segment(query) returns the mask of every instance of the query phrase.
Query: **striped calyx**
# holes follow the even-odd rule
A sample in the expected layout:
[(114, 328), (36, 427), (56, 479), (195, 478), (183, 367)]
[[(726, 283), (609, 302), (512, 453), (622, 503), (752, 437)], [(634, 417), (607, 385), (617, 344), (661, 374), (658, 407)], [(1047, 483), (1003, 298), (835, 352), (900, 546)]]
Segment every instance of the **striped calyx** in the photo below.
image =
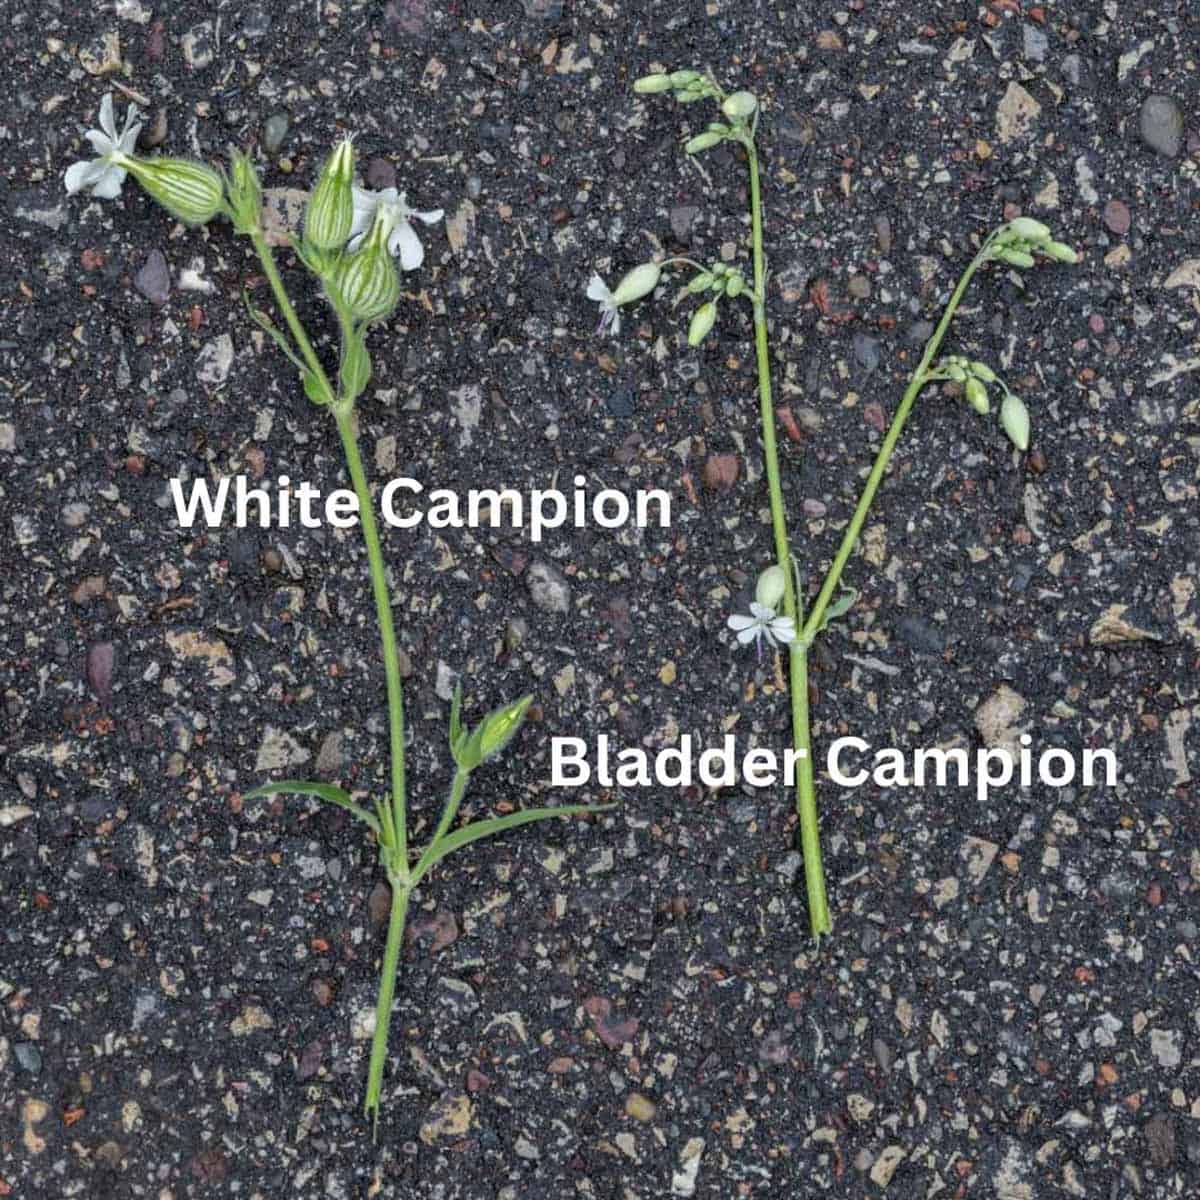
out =
[(343, 258), (335, 283), (342, 302), (356, 320), (373, 321), (388, 317), (398, 304), (400, 288), (398, 274), (387, 244), (394, 222), (384, 206), (380, 206), (371, 229), (361, 247), (354, 253)]
[(341, 250), (350, 237), (354, 218), (353, 187), (354, 154), (352, 140), (347, 137), (338, 144), (328, 158), (309, 200), (305, 215), (304, 230), (305, 241), (321, 250)]
[(194, 160), (166, 157), (143, 159), (121, 154), (115, 161), (132, 175), (143, 189), (173, 216), (189, 225), (205, 224), (223, 210), (224, 182), (218, 171)]

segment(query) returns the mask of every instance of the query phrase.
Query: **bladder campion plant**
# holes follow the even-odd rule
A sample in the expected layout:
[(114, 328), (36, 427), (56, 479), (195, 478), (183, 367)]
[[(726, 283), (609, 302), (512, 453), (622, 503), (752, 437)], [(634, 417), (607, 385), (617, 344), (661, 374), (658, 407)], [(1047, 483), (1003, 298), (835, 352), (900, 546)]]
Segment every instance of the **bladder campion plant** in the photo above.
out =
[(648, 75), (635, 81), (634, 90), (641, 94), (669, 93), (681, 104), (711, 100), (719, 106), (722, 117), (685, 142), (684, 151), (694, 156), (729, 140), (743, 149), (748, 171), (752, 258), (752, 283), (735, 267), (721, 261), (705, 266), (689, 258), (675, 257), (634, 267), (611, 291), (599, 276), (592, 276), (586, 294), (601, 307), (601, 329), (619, 331), (621, 309), (653, 292), (665, 268), (678, 265), (694, 271), (686, 291), (703, 299), (689, 320), (688, 346), (697, 347), (714, 327), (722, 300), (745, 299), (752, 307), (763, 450), (776, 561), (760, 573), (749, 615), (735, 614), (727, 619), (740, 644), (786, 646), (789, 660), (789, 687), (794, 748), (799, 752), (796, 801), (811, 928), (815, 937), (832, 931), (821, 853), (811, 748), (807, 655), (817, 636), (853, 605), (857, 592), (839, 588), (867, 514), (917, 396), (927, 384), (941, 379), (959, 383), (970, 406), (984, 416), (989, 412), (988, 386), (997, 385), (1003, 394), (998, 418), (1005, 433), (1020, 452), (1028, 448), (1029, 416), (1024, 404), (988, 365), (959, 356), (937, 357), (947, 330), (977, 269), (992, 260), (1018, 268), (1032, 267), (1038, 253), (1058, 262), (1075, 263), (1075, 251), (1053, 239), (1046, 225), (1026, 217), (1010, 221), (988, 234), (957, 282), (889, 426), (837, 552), (814, 600), (808, 608), (800, 571), (790, 552), (772, 401), (766, 298), (768, 272), (764, 248), (760, 170), (756, 138), (761, 107), (756, 96), (744, 90), (727, 94), (708, 73), (687, 69)]
[(494, 710), (469, 732), (461, 723), (461, 684), (455, 689), (449, 719), (449, 743), (456, 770), (434, 834), (422, 848), (409, 847), (403, 694), (396, 639), (381, 544), (355, 430), (355, 406), (373, 371), (365, 340), (368, 329), (392, 315), (401, 293), (394, 255), (406, 271), (418, 268), (424, 253), (411, 224), (412, 216), (428, 224), (441, 219), (442, 212), (414, 212), (395, 188), (373, 193), (354, 186), (354, 147), (348, 137), (330, 153), (307, 203), (302, 236), (292, 244), (297, 256), (315, 278), (337, 317), (341, 340), (337, 373), (327, 374), (289, 298), (263, 229), (261, 185), (248, 155), (234, 150), (228, 174), (196, 161), (165, 157), (142, 158), (133, 153), (141, 126), (131, 105), (121, 134), (116, 133), (111, 94), (102, 101), (99, 129), (86, 134), (98, 157), (71, 166), (64, 179), (69, 194), (86, 191), (101, 199), (116, 198), (128, 174), (171, 215), (194, 227), (224, 216), (254, 247), (288, 332), (246, 301), (250, 314), (296, 367), (306, 396), (333, 416), (357, 500), (382, 646), (388, 704), (391, 789), (365, 808), (341, 788), (322, 782), (292, 779), (271, 782), (246, 793), (246, 798), (288, 794), (312, 797), (339, 806), (364, 823), (373, 832), (393, 895), (379, 987), (364, 1109), (377, 1130), (392, 1005), (410, 895), (429, 871), (449, 855), (472, 843), (528, 823), (603, 810), (612, 806), (572, 805), (527, 809), (454, 827), (472, 772), (505, 749), (523, 724), (532, 696), (527, 696)]

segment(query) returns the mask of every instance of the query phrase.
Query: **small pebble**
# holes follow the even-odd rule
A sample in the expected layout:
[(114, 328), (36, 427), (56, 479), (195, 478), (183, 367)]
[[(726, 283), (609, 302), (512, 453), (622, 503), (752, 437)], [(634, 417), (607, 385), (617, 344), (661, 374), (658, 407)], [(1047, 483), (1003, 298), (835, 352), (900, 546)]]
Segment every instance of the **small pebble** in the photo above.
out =
[(271, 156), (277, 155), (282, 146), (290, 128), (290, 121), (287, 113), (276, 113), (269, 117), (264, 124), (263, 131), (263, 146), (266, 153)]
[(166, 304), (169, 299), (171, 283), (168, 265), (162, 250), (155, 249), (150, 252), (141, 268), (134, 277), (135, 288), (152, 303), (160, 306)]
[(395, 165), (386, 159), (376, 156), (369, 161), (365, 170), (365, 180), (368, 188), (377, 191), (398, 186)]
[(1158, 93), (1146, 98), (1141, 107), (1139, 118), (1140, 134), (1144, 143), (1158, 153), (1167, 157), (1176, 157), (1182, 148), (1184, 132), (1184, 119), (1181, 109), (1173, 98)]
[(1110, 199), (1105, 205), (1103, 216), (1106, 227), (1114, 234), (1123, 235), (1127, 233), (1131, 224), (1131, 214), (1127, 205), (1118, 199)]
[(641, 1093), (633, 1092), (626, 1098), (625, 1109), (627, 1115), (640, 1122), (647, 1123), (653, 1120), (656, 1113), (656, 1105)]

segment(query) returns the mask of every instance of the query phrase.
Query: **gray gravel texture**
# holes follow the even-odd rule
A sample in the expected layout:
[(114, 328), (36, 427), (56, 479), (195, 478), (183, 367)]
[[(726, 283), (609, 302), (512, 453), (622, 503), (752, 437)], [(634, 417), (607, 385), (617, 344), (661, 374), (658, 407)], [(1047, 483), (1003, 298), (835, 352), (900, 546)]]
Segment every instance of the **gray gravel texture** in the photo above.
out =
[[(0, 1195), (20, 1197), (797, 1197), (1194, 1197), (1200, 1193), (1200, 988), (1198, 978), (1200, 667), (1200, 224), (1197, 219), (1200, 18), (1192, 4), (665, 3), (553, 0), (70, 5), (43, 0), (5, 20), (0, 332)], [(417, 208), (446, 208), (395, 318), (371, 338), (378, 374), (359, 416), (370, 471), (452, 487), (545, 487), (583, 472), (595, 486), (668, 488), (677, 505), (670, 531), (558, 530), (537, 547), (509, 530), (387, 533), (408, 681), (415, 827), (427, 828), (447, 779), (447, 683), (461, 672), (471, 715), (532, 689), (538, 718), (476, 782), (467, 809), (620, 798), (617, 812), (526, 829), (453, 859), (419, 891), (400, 980), (378, 1145), (359, 1115), (382, 934), (377, 859), (357, 825), (312, 803), (241, 800), (276, 769), (312, 772), (363, 792), (386, 786), (383, 678), (357, 530), (180, 531), (166, 480), (244, 471), (344, 485), (332, 424), (303, 398), (277, 352), (251, 335), (239, 292), (268, 299), (249, 252), (223, 224), (186, 232), (130, 185), (115, 204), (66, 198), (61, 179), (116, 81), (150, 99), (150, 141), (218, 161), (231, 142), (252, 150), (270, 188), (306, 187), (332, 139), (352, 129), (371, 183), (400, 182)], [(820, 787), (836, 936), (810, 943), (790, 799), (783, 789), (557, 791), (549, 786), (549, 737), (561, 733), (661, 748), (685, 734), (783, 747), (789, 727), (773, 661), (734, 650), (723, 625), (771, 554), (747, 313), (728, 312), (701, 352), (687, 350), (671, 287), (631, 312), (619, 339), (596, 340), (587, 276), (615, 277), (659, 250), (746, 261), (745, 168), (726, 147), (689, 166), (678, 146), (713, 114), (630, 94), (629, 81), (654, 67), (706, 66), (761, 95), (775, 375), (793, 542), (806, 563), (827, 562), (919, 349), (978, 236), (1017, 211), (1044, 219), (1084, 256), (1080, 266), (982, 272), (946, 346), (1000, 365), (1032, 410), (1034, 441), (1024, 456), (953, 395), (922, 397), (848, 575), (861, 601), (815, 651), (815, 736), (915, 748), (1031, 733), (1048, 745), (1117, 749), (1118, 786), (1007, 789), (981, 804), (969, 791)], [(315, 299), (301, 311), (328, 339), (329, 319)]]

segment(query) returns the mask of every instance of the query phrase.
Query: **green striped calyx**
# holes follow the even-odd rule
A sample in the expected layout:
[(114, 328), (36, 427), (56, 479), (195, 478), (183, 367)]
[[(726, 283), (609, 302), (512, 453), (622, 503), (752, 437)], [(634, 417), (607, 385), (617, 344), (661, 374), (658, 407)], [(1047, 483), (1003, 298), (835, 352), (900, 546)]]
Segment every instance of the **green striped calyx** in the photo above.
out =
[(149, 195), (173, 216), (189, 225), (205, 224), (224, 209), (224, 180), (216, 170), (193, 160), (168, 157), (143, 159), (121, 154), (113, 160), (129, 172)]
[(341, 260), (335, 283), (342, 304), (354, 319), (361, 321), (375, 321), (388, 317), (398, 304), (400, 288), (398, 273), (387, 245), (395, 220), (382, 204), (377, 210), (372, 227), (360, 248)]

